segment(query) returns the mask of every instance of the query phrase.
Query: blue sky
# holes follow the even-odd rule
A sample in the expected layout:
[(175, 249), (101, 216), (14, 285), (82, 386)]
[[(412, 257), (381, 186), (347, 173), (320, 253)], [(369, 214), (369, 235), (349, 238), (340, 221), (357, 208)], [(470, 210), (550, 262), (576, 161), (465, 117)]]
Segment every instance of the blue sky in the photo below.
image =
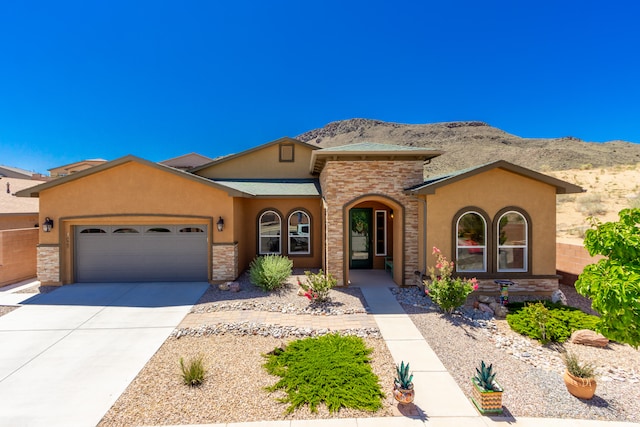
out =
[(559, 137), (571, 135), (589, 141), (623, 140), (640, 142), (640, 2), (634, 1), (420, 1), (198, 1), (6, 1), (0, 1), (0, 164), (39, 171), (86, 158), (114, 159), (130, 153), (156, 162), (194, 151), (211, 157), (236, 152), (285, 136), (293, 136), (337, 120), (359, 117), (406, 123), (480, 120), (522, 137)]

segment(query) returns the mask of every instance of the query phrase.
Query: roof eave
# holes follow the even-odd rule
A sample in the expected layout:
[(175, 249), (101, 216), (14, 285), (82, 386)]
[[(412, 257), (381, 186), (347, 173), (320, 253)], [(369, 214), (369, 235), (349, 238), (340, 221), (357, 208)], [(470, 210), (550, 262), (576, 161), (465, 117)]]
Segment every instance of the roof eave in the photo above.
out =
[(225, 192), (232, 197), (245, 196), (246, 193), (224, 186), (215, 183), (205, 178), (168, 166), (150, 161), (132, 155), (128, 155), (118, 159), (101, 164), (67, 176), (58, 178), (15, 193), (16, 197), (39, 197), (40, 192), (56, 186), (65, 184), (82, 178), (86, 176), (101, 172), (126, 163), (135, 162), (151, 167), (162, 170), (175, 175), (216, 188)]
[(368, 151), (349, 151), (324, 149), (320, 151), (314, 151), (311, 156), (310, 165), (310, 174), (319, 174), (328, 160), (347, 160), (358, 161), (378, 159), (398, 160), (428, 161), (445, 153), (443, 151), (433, 150), (423, 150), (407, 151), (403, 150), (393, 151), (389, 150), (383, 151), (376, 150)]
[(538, 172), (523, 167), (503, 160), (499, 160), (459, 174), (452, 173), (452, 175), (431, 183), (424, 183), (423, 185), (412, 188), (405, 189), (405, 194), (412, 195), (427, 195), (434, 194), (438, 188), (442, 187), (484, 172), (493, 169), (500, 168), (519, 175), (545, 183), (556, 188), (556, 194), (572, 194), (585, 192), (586, 190), (578, 186)]

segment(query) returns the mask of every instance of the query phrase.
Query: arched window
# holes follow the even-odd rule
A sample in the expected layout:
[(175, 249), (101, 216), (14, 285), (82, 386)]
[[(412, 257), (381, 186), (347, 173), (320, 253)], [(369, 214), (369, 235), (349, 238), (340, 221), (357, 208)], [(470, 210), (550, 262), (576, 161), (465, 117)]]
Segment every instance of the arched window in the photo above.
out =
[(507, 211), (498, 219), (497, 244), (497, 268), (499, 272), (522, 272), (527, 271), (528, 267), (527, 263), (528, 255), (528, 224), (526, 219), (521, 213), (514, 211)]
[(281, 254), (281, 219), (279, 214), (274, 211), (269, 210), (262, 213), (259, 218), (259, 254), (263, 255), (270, 254)]
[(456, 225), (456, 272), (487, 272), (487, 267), (486, 221), (480, 213), (473, 211), (467, 211), (459, 216)]
[(289, 254), (310, 254), (310, 218), (308, 214), (301, 210), (296, 210), (289, 216), (288, 223)]

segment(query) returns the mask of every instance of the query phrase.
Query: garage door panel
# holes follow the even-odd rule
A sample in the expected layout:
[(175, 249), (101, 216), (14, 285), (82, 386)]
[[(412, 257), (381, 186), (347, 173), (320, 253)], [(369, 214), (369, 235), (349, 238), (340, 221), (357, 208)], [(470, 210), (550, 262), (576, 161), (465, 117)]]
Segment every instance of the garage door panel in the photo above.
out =
[[(76, 281), (81, 282), (157, 281), (201, 281), (208, 279), (208, 258), (206, 225), (153, 226), (149, 225), (105, 226), (103, 225), (76, 227)], [(201, 231), (179, 232), (188, 229)]]

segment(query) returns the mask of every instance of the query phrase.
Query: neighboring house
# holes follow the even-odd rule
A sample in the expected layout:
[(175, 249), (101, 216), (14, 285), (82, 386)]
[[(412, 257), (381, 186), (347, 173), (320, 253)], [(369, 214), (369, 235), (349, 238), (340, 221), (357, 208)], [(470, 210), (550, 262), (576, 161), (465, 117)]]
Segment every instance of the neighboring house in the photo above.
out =
[(455, 262), (460, 274), (479, 277), (483, 291), (495, 291), (495, 278), (512, 278), (521, 285), (513, 291), (548, 293), (557, 288), (558, 278), (555, 274), (555, 194), (582, 192), (578, 186), (502, 161), (424, 181), (424, 164), (443, 153), (430, 149), (371, 143), (361, 143), (324, 149), (286, 137), (255, 148), (209, 162), (186, 172), (130, 155), (21, 192), (20, 196), (40, 198), (40, 223), (48, 216), (55, 222), (51, 232), (39, 231), (38, 276), (46, 284), (107, 281), (207, 280), (211, 282), (235, 280), (257, 255), (282, 254), (292, 259), (296, 268), (321, 268), (337, 277), (339, 285), (348, 284), (350, 269), (389, 269), (397, 285), (412, 284), (417, 272), (424, 273), (435, 261), (430, 249), (435, 245)]
[(178, 169), (185, 170), (189, 170), (209, 163), (214, 160), (210, 158), (196, 153), (190, 153), (184, 155), (173, 158), (160, 162), (162, 164)]
[(39, 217), (39, 199), (28, 199), (21, 197), (16, 197), (15, 193), (35, 186), (43, 182), (34, 180), (30, 177), (26, 179), (22, 178), (14, 178), (0, 177), (0, 230), (28, 228), (32, 228), (38, 225)]
[(49, 169), (50, 177), (55, 178), (67, 176), (71, 174), (79, 172), (104, 163), (107, 161), (103, 159), (89, 159)]
[(14, 193), (34, 186), (42, 182), (31, 179), (1, 177), (0, 182), (0, 286), (12, 283), (36, 276), (36, 266), (38, 235), (37, 229), (39, 218), (38, 212), (39, 200), (16, 197)]
[[(29, 180), (33, 178), (34, 173), (20, 168), (11, 167), (0, 165), (0, 178), (4, 177), (9, 178), (13, 178)], [(39, 176), (38, 173), (34, 175)]]

